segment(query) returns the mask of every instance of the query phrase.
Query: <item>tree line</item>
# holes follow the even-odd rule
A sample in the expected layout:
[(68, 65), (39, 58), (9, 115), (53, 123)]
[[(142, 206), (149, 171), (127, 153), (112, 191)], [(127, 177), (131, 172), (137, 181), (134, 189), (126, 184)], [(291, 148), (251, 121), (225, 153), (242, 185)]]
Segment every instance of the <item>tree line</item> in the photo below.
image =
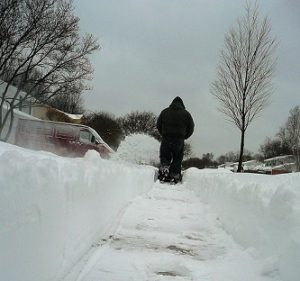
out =
[[(103, 112), (93, 113), (84, 116), (83, 123), (95, 129), (110, 146), (116, 151), (121, 141), (128, 135), (142, 133), (153, 137), (161, 142), (161, 137), (156, 128), (156, 123), (157, 117), (154, 113), (145, 111), (141, 112), (136, 111), (127, 114), (121, 117), (116, 118), (111, 114)], [(284, 125), (280, 127), (278, 132), (273, 138), (267, 137), (264, 143), (260, 145), (259, 151), (254, 153), (246, 149), (244, 150), (242, 160), (243, 162), (255, 159), (261, 161), (268, 158), (285, 155), (294, 155), (298, 169), (299, 171), (300, 141), (300, 107), (298, 106), (291, 109), (288, 117)], [(194, 155), (191, 145), (186, 142), (184, 156), (185, 159), (182, 164), (184, 168), (194, 167), (201, 168), (215, 168), (219, 165), (228, 162), (238, 162), (240, 155), (239, 151), (235, 152), (231, 151), (214, 159), (214, 153), (205, 153), (200, 157)]]

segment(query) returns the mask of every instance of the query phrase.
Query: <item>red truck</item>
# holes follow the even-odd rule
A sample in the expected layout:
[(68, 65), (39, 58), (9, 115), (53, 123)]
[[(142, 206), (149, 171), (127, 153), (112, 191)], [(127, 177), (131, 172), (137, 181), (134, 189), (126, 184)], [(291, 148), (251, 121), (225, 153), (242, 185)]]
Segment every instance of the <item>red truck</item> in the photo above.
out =
[(96, 150), (102, 158), (109, 158), (113, 151), (102, 139), (94, 129), (84, 125), (59, 122), (47, 121), (39, 120), (19, 119), (16, 130), (15, 140), (15, 144), (19, 146), (36, 150), (45, 150), (62, 156), (81, 157), (89, 150)]

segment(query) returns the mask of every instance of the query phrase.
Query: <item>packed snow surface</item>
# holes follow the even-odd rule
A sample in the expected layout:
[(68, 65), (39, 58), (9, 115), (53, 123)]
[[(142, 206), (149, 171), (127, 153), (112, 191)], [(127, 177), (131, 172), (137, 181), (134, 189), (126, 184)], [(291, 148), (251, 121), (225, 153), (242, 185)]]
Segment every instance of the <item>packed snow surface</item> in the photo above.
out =
[(300, 272), (300, 173), (273, 176), (246, 174), (225, 173), (220, 170), (204, 170), (190, 169), (185, 172), (183, 184), (174, 186), (153, 183), (154, 168), (122, 161), (102, 160), (96, 152), (88, 152), (84, 158), (64, 158), (48, 153), (27, 150), (0, 142), (0, 280), (27, 281), (124, 281), (177, 280), (240, 281), (299, 281)]

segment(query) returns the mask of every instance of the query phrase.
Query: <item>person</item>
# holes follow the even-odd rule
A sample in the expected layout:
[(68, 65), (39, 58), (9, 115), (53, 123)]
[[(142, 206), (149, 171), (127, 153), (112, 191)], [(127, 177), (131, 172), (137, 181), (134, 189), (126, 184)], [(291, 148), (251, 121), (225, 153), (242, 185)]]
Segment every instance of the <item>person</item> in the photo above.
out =
[(175, 183), (181, 181), (181, 166), (183, 158), (184, 146), (184, 140), (189, 138), (193, 134), (194, 130), (194, 122), (192, 117), (190, 113), (186, 110), (183, 101), (178, 95), (172, 102), (169, 107), (165, 108), (160, 114), (157, 120), (157, 128), (159, 132), (162, 137), (160, 148), (160, 158), (159, 179), (162, 181), (171, 181)]

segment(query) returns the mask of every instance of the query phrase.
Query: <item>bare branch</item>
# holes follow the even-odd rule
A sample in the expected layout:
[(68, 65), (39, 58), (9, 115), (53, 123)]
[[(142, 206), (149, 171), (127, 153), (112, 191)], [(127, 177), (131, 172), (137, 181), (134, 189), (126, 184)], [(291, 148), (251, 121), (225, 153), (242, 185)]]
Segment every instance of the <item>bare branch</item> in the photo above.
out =
[(89, 59), (89, 55), (100, 48), (97, 41), (91, 34), (84, 37), (79, 37), (79, 18), (73, 15), (72, 0), (3, 0), (0, 4), (1, 25), (0, 36), (0, 78), (7, 83), (4, 89), (0, 94), (0, 139), (2, 129), (6, 118), (2, 116), (2, 109), (7, 98), (8, 91), (9, 87), (13, 85), (17, 87), (10, 103), (11, 108), (16, 108), (19, 103), (19, 93), (21, 89), (25, 92), (22, 97), (22, 100), (29, 100), (33, 98), (44, 101), (53, 98), (57, 95), (73, 94), (73, 92), (80, 93), (87, 88), (85, 81), (90, 79), (93, 71)]

